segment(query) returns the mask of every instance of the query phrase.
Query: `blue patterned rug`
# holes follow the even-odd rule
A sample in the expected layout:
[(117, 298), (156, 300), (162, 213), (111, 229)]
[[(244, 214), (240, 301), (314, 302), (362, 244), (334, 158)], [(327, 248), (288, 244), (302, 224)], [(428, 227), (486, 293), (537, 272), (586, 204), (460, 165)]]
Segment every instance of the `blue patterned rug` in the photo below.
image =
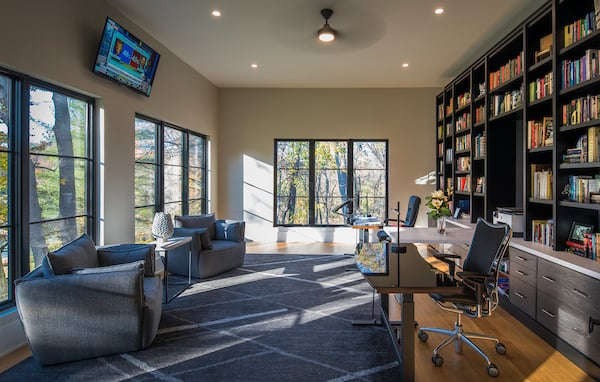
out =
[(286, 255), (248, 254), (243, 267), (206, 280), (199, 280), (168, 304), (163, 305), (163, 313), (158, 336), (150, 347), (141, 351), (41, 368), (31, 357), (0, 375), (1, 381), (146, 381), (150, 380), (179, 381), (389, 381), (398, 379), (400, 369), (384, 327), (352, 326), (352, 320), (366, 320), (372, 317), (372, 289), (357, 271), (347, 271), (354, 264), (351, 257), (339, 255)]

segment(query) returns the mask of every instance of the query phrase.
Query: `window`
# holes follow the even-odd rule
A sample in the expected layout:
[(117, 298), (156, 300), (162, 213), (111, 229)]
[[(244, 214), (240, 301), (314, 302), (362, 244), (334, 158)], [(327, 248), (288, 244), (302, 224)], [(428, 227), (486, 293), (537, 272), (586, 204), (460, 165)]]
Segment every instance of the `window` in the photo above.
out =
[(136, 137), (135, 166), (135, 193), (136, 197), (135, 206), (136, 213), (135, 220), (135, 236), (136, 242), (145, 242), (152, 241), (151, 226), (155, 212), (164, 211), (173, 215), (198, 214), (207, 212), (207, 164), (206, 137), (147, 117), (137, 116), (135, 122)]
[(95, 181), (96, 165), (94, 160), (93, 139), (95, 130), (92, 123), (93, 100), (84, 96), (17, 73), (0, 70), (0, 251), (2, 262), (0, 269), (0, 305), (7, 305), (15, 300), (12, 288), (14, 280), (40, 264), (45, 254), (86, 233), (95, 239), (96, 225), (96, 192)]
[(305, 225), (310, 226), (341, 225), (345, 222), (341, 215), (331, 212), (334, 207), (349, 199), (354, 199), (354, 212), (358, 214), (370, 214), (383, 219), (387, 217), (388, 144), (386, 140), (275, 140), (275, 163), (276, 173), (274, 225)]

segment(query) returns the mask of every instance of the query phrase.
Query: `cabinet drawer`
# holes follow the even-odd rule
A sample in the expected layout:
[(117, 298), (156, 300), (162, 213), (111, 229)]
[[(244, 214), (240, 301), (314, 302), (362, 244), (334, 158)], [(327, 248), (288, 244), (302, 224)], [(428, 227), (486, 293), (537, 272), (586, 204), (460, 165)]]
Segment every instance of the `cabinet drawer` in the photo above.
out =
[(535, 318), (536, 308), (536, 288), (531, 285), (511, 276), (510, 280), (509, 301), (528, 315), (533, 318)]
[(509, 250), (510, 268), (517, 265), (521, 267), (525, 267), (535, 272), (537, 268), (537, 257), (533, 255), (515, 248), (510, 247)]
[(535, 287), (537, 278), (536, 271), (526, 267), (520, 264), (521, 263), (513, 264), (511, 261), (510, 270), (510, 279), (512, 284), (513, 279), (518, 279), (523, 281), (530, 285)]
[(562, 339), (586, 355), (597, 363), (600, 363), (600, 336), (600, 330), (594, 329), (593, 333), (589, 333), (589, 316), (558, 301), (556, 297), (545, 293), (538, 290), (537, 303), (537, 321), (539, 322)]
[(581, 311), (594, 317), (600, 317), (600, 281), (556, 264), (540, 259), (538, 262), (537, 285), (538, 289), (571, 306)]

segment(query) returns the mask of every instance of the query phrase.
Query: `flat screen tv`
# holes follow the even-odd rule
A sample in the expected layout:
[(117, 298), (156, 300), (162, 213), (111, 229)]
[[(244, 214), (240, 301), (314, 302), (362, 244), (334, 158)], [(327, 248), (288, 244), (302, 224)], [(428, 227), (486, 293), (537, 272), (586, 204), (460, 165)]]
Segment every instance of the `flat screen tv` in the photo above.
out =
[(109, 17), (107, 17), (99, 47), (93, 71), (98, 74), (109, 78), (129, 87), (134, 90), (148, 96), (150, 95), (160, 56), (157, 52), (129, 32)]

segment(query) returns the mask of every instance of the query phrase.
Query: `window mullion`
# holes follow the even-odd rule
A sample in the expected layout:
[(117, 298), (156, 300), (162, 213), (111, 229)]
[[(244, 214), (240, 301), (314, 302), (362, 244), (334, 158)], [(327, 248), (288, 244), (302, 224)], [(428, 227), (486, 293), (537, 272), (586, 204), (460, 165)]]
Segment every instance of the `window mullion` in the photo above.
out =
[(309, 225), (315, 225), (315, 201), (316, 197), (315, 185), (315, 141), (310, 139), (309, 144), (309, 188), (308, 192), (309, 200)]

